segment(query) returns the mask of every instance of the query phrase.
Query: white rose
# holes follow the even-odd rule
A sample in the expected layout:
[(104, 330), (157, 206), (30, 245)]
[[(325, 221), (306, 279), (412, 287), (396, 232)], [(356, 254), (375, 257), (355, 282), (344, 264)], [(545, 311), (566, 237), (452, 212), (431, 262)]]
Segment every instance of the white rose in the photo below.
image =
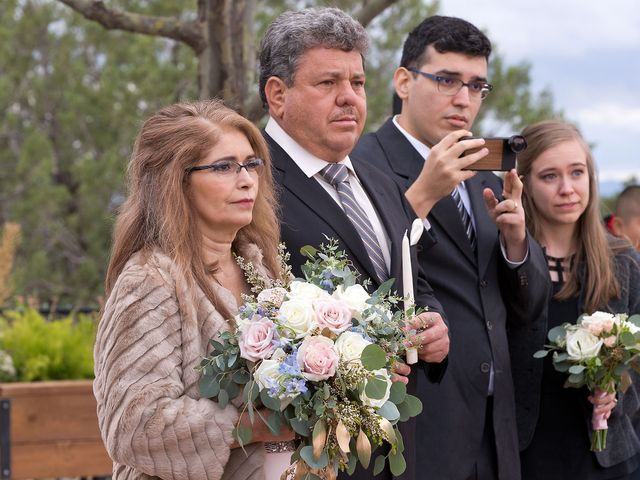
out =
[(356, 284), (345, 288), (341, 285), (337, 287), (333, 294), (333, 297), (346, 303), (352, 311), (352, 314), (355, 318), (362, 319), (361, 312), (370, 306), (370, 305), (366, 303), (370, 298), (370, 296), (364, 288), (360, 284)]
[(276, 382), (280, 376), (279, 369), (280, 362), (275, 360), (263, 360), (254, 372), (254, 378), (261, 390), (268, 389)]
[(390, 389), (392, 384), (391, 379), (388, 373), (385, 369), (380, 369), (372, 372), (375, 376), (379, 377), (383, 377), (386, 383), (386, 390), (384, 396), (380, 399), (373, 399), (369, 398), (366, 394), (366, 384), (365, 386), (365, 390), (361, 393), (360, 398), (365, 405), (377, 408), (381, 407), (389, 398), (390, 394)]
[(298, 339), (307, 335), (317, 326), (315, 320), (315, 313), (311, 301), (307, 299), (301, 299), (296, 298), (283, 302), (280, 308), (278, 318), (278, 323), (286, 328), (282, 335), (288, 338), (294, 338)]
[(603, 341), (592, 334), (589, 331), (582, 328), (568, 331), (566, 335), (566, 346), (568, 355), (571, 360), (579, 360), (591, 358), (597, 356), (602, 346)]
[(296, 300), (309, 300), (309, 301), (321, 298), (325, 298), (329, 296), (327, 292), (319, 287), (310, 283), (305, 282), (301, 281), (295, 281), (291, 283), (290, 288), (289, 298)]
[(340, 358), (344, 362), (354, 362), (361, 363), (361, 354), (365, 347), (371, 343), (358, 333), (349, 331), (342, 332), (335, 342), (335, 347), (334, 347)]

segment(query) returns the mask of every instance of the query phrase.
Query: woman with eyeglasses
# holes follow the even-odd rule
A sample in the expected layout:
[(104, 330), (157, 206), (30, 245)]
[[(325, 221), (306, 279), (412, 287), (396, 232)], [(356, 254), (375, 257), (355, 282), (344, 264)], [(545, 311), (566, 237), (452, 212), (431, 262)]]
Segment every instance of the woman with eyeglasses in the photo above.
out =
[(96, 338), (94, 391), (98, 406), (98, 417), (104, 443), (113, 461), (113, 479), (264, 479), (264, 443), (293, 440), (293, 433), (288, 430), (274, 438), (260, 421), (253, 424), (253, 443), (238, 449), (231, 434), (240, 416), (233, 404), (222, 408), (213, 400), (200, 398), (198, 365), (209, 352), (209, 339), (230, 328), (227, 320), (236, 313), (243, 293), (250, 293), (246, 279), (234, 258), (234, 252), (255, 265), (260, 274), (272, 278), (281, 275), (277, 252), (280, 231), (276, 219), (268, 149), (259, 130), (252, 123), (215, 100), (173, 105), (160, 110), (146, 121), (138, 135), (128, 169), (128, 197), (120, 209), (114, 229), (112, 252), (106, 279), (107, 300)]
[[(526, 127), (522, 133), (528, 145), (527, 149), (518, 155), (518, 172), (524, 179), (523, 203), (528, 229), (544, 250), (553, 287), (545, 319), (523, 327), (526, 331), (510, 331), (510, 348), (512, 357), (523, 480), (587, 479), (628, 479), (639, 465), (640, 440), (633, 426), (639, 407), (637, 385), (629, 388), (625, 394), (590, 393), (586, 388), (563, 388), (568, 374), (555, 371), (550, 355), (543, 360), (533, 358), (533, 353), (543, 348), (548, 330), (566, 322), (575, 323), (580, 314), (598, 311), (633, 314), (640, 312), (640, 269), (637, 256), (629, 244), (606, 234), (600, 219), (594, 161), (589, 147), (575, 126), (559, 121), (545, 121)], [(606, 450), (597, 453), (590, 451), (591, 417), (594, 409), (608, 417), (609, 426)]]

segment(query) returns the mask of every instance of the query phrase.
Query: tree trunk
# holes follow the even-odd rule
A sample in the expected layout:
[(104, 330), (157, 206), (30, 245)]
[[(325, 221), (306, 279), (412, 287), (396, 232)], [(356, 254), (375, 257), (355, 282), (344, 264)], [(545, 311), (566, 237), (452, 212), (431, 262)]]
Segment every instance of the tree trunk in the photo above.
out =
[(248, 86), (251, 82), (251, 76), (255, 71), (255, 52), (252, 39), (254, 35), (253, 18), (255, 7), (255, 0), (198, 0), (198, 16), (206, 46), (198, 55), (198, 69), (199, 95), (201, 99), (217, 98), (224, 99), (228, 105), (244, 113), (249, 95)]

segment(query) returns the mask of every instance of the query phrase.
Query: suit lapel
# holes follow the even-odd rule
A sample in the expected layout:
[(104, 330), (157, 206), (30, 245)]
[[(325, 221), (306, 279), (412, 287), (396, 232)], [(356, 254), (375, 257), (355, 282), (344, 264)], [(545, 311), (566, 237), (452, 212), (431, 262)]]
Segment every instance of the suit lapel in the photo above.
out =
[(403, 134), (399, 131), (390, 117), (379, 130), (376, 135), (394, 173), (406, 179), (405, 189), (409, 187), (415, 178), (417, 178), (424, 165), (424, 160)]
[[(333, 229), (346, 248), (348, 255), (357, 260), (370, 278), (376, 282), (377, 277), (372, 263), (367, 253), (364, 245), (357, 231), (342, 209), (315, 179), (307, 177), (291, 158), (268, 134), (264, 133), (270, 148), (272, 155), (273, 166), (278, 172), (281, 179), (281, 186), (297, 198)], [(316, 247), (325, 240), (319, 238)], [(330, 237), (331, 232), (325, 232)], [(310, 222), (314, 221), (310, 218)]]

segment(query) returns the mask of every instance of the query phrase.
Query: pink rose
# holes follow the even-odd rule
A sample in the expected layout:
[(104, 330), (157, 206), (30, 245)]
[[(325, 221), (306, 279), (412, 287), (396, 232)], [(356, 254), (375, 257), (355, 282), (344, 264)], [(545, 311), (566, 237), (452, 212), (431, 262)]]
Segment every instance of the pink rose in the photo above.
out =
[(614, 346), (616, 342), (616, 336), (614, 335), (604, 338), (603, 342), (604, 344), (604, 345), (610, 348)]
[(603, 325), (600, 323), (589, 323), (585, 325), (583, 324), (590, 333), (595, 336), (599, 336), (602, 333), (603, 329)]
[(256, 315), (250, 320), (246, 320), (241, 323), (239, 327), (241, 334), (239, 338), (239, 345), (242, 358), (253, 362), (263, 359), (268, 358), (274, 350), (274, 346), (272, 343), (275, 331), (275, 324), (268, 318)]
[(351, 321), (352, 317), (350, 307), (345, 303), (331, 298), (319, 299), (313, 302), (314, 311), (316, 316), (316, 321), (320, 329), (327, 328), (335, 334), (339, 334), (348, 329), (351, 325)]
[(298, 349), (297, 359), (303, 376), (309, 380), (314, 381), (326, 380), (334, 375), (338, 362), (338, 357), (333, 347), (335, 343), (330, 339), (323, 336), (306, 336)]

